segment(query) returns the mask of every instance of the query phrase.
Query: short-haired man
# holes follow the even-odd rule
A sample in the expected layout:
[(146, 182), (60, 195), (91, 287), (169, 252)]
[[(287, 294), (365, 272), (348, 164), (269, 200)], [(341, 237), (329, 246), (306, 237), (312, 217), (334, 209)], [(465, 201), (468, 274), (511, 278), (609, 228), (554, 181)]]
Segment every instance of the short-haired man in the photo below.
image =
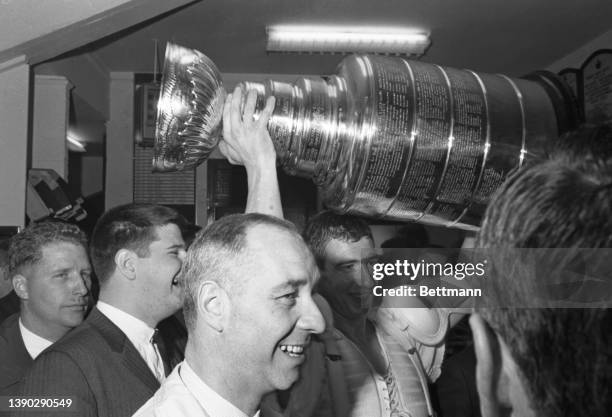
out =
[[(403, 332), (388, 313), (373, 308), (373, 281), (369, 279), (370, 271), (361, 271), (365, 267), (378, 259), (371, 230), (363, 219), (325, 211), (315, 216), (307, 222), (303, 235), (313, 252), (321, 273), (318, 290), (332, 309), (333, 325), (323, 339), (326, 369), (321, 369), (310, 362), (306, 364), (300, 383), (293, 388), (284, 415), (302, 415), (302, 405), (297, 409), (296, 403), (304, 402), (314, 409), (311, 415), (322, 416), (358, 416), (381, 417), (395, 415), (407, 415), (422, 417), (432, 414), (428, 393), (428, 379), (435, 379), (439, 373), (444, 347), (426, 346)], [(299, 398), (321, 390), (321, 394), (313, 398)], [(321, 387), (313, 389), (312, 385), (322, 380), (326, 381)]]
[(184, 363), (177, 366), (153, 398), (146, 403), (135, 416), (200, 417), (244, 417), (257, 415), (262, 397), (270, 392), (287, 389), (298, 379), (300, 366), (305, 358), (305, 350), (312, 335), (324, 331), (324, 321), (312, 297), (312, 290), (318, 278), (318, 272), (312, 254), (292, 224), (277, 218), (260, 214), (245, 214), (224, 217), (206, 228), (189, 248), (181, 280), (185, 286), (186, 298), (184, 312), (189, 334)]
[[(80, 416), (124, 417), (132, 414), (153, 395), (165, 378), (169, 370), (155, 337), (157, 324), (181, 308), (183, 300), (183, 291), (176, 281), (186, 250), (182, 230), (185, 220), (170, 208), (153, 205), (125, 205), (109, 210), (100, 218), (93, 232), (91, 243), (92, 262), (101, 284), (99, 302), (84, 324), (52, 349), (41, 356), (25, 380), (23, 394), (73, 398), (72, 410)], [(245, 164), (249, 183), (247, 210), (282, 215), (275, 166), (275, 152), (265, 125), (274, 107), (274, 100), (269, 100), (259, 119), (254, 119), (256, 95), (250, 91), (241, 114), (242, 91), (237, 89), (228, 97), (224, 110), (224, 140), (222, 150), (231, 162)]]
[[(499, 269), (488, 278), (499, 291), (489, 294), (490, 308), (481, 308), (470, 318), (477, 360), (477, 383), (483, 417), (495, 417), (504, 415), (549, 417), (568, 416), (601, 417), (609, 415), (612, 404), (610, 392), (612, 355), (610, 333), (612, 318), (609, 308), (551, 308), (550, 300), (556, 298), (554, 290), (558, 272), (554, 266), (548, 274), (530, 274), (515, 268), (511, 277)], [(570, 265), (581, 252), (580, 248), (612, 248), (612, 160), (600, 160), (601, 155), (590, 155), (582, 149), (581, 155), (559, 155), (548, 161), (520, 171), (505, 182), (491, 201), (478, 236), (477, 246), (493, 249), (489, 252), (495, 264), (504, 265), (506, 251), (513, 248), (565, 248), (559, 263)], [(610, 253), (605, 252), (594, 257), (600, 261)], [(525, 305), (540, 306), (540, 308), (516, 308)], [(576, 145), (587, 147), (586, 142), (577, 140)], [(601, 294), (610, 300), (609, 283), (607, 293)], [(612, 138), (608, 135), (607, 146), (609, 151)]]
[(0, 327), (0, 392), (15, 392), (17, 384), (39, 354), (83, 321), (88, 308), (91, 268), (86, 248), (87, 244), (86, 236), (77, 226), (61, 222), (46, 221), (32, 224), (11, 238), (9, 249), (9, 269), (8, 274), (11, 278), (13, 287), (20, 300), (20, 312), (8, 317)]

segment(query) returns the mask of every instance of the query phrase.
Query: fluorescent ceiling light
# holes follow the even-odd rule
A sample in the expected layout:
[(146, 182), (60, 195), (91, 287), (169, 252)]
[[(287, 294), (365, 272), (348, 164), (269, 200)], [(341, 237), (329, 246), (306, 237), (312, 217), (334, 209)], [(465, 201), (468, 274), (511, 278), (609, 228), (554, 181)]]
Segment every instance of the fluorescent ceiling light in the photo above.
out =
[(373, 27), (312, 26), (271, 26), (266, 28), (267, 36), (267, 51), (274, 52), (323, 53), (368, 53), (406, 55), (413, 55), (418, 56), (423, 55), (430, 44), (429, 34), (423, 31), (403, 28)]
[(67, 136), (67, 140), (69, 143), (69, 150), (79, 152), (86, 152), (86, 148), (82, 142), (78, 140), (79, 139), (73, 135), (75, 134), (68, 133)]

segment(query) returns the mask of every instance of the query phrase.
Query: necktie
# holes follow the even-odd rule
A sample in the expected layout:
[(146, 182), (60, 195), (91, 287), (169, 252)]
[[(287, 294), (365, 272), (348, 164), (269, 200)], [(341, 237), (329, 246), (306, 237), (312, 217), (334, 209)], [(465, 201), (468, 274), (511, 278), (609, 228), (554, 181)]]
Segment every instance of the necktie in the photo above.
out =
[(164, 364), (158, 347), (158, 343), (161, 343), (161, 337), (159, 334), (158, 329), (155, 329), (154, 333), (150, 340), (150, 350), (152, 351), (150, 367), (152, 367), (152, 370), (157, 380), (161, 383), (165, 380), (165, 375)]

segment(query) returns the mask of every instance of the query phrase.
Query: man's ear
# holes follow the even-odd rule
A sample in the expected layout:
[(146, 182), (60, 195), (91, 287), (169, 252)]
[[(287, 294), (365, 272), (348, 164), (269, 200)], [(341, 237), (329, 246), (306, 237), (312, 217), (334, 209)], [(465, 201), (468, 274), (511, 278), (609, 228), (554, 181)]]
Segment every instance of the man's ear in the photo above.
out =
[(529, 417), (538, 416), (532, 405), (524, 380), (521, 376), (521, 372), (508, 347), (504, 340), (497, 335), (480, 315), (473, 313), (470, 318), (470, 324), (473, 335), (475, 352), (477, 360), (476, 373), (477, 386), (480, 400), (481, 413), (483, 417), (504, 417), (508, 416)]
[(134, 251), (126, 249), (121, 249), (117, 251), (114, 257), (116, 272), (120, 273), (123, 276), (130, 280), (134, 280), (136, 277), (137, 262), (138, 255)]
[(227, 314), (229, 310), (229, 298), (226, 292), (218, 283), (211, 281), (205, 281), (200, 286), (198, 293), (197, 317), (213, 329), (220, 333), (224, 331), (227, 320)]
[(27, 283), (27, 278), (20, 274), (15, 274), (12, 278), (12, 285), (15, 292), (20, 299), (25, 300), (29, 299), (29, 295)]
[(507, 409), (499, 397), (508, 387), (505, 386), (502, 367), (501, 351), (497, 336), (479, 314), (473, 313), (469, 320), (470, 326), (473, 334), (475, 354), (477, 359), (476, 372), (476, 378), (477, 386), (480, 402), (480, 408), (482, 416), (487, 417), (499, 417), (510, 415)]

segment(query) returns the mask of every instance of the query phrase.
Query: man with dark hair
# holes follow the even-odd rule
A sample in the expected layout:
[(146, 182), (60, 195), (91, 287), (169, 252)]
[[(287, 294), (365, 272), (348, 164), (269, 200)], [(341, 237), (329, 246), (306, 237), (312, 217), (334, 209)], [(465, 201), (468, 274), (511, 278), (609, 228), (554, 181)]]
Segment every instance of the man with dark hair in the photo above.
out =
[[(594, 253), (592, 260), (601, 261), (610, 255), (596, 248), (612, 248), (612, 161), (603, 159), (601, 152), (588, 152), (588, 144), (583, 141), (580, 153), (564, 152), (543, 163), (521, 170), (506, 181), (496, 193), (487, 209), (477, 243), (479, 247), (490, 248), (492, 269), (487, 304), (470, 317), (477, 360), (477, 379), (482, 415), (488, 417), (507, 415), (548, 417), (569, 416), (599, 417), (609, 415), (612, 405), (610, 391), (612, 384), (612, 342), (611, 338), (612, 318), (609, 308), (554, 308), (558, 303), (559, 278), (564, 269), (586, 253)], [(507, 255), (521, 253), (514, 248), (562, 248), (553, 265), (548, 258), (540, 258), (551, 267), (543, 273), (534, 273), (532, 269), (515, 267), (524, 261)], [(603, 295), (610, 304), (609, 281)], [(582, 280), (582, 286), (592, 285), (593, 281)], [(610, 271), (608, 267), (603, 276), (608, 280)], [(612, 138), (608, 136), (608, 156)]]
[(0, 327), (0, 392), (15, 392), (17, 384), (39, 354), (83, 321), (87, 311), (89, 291), (91, 284), (91, 268), (86, 249), (87, 243), (85, 235), (77, 226), (61, 222), (47, 221), (33, 224), (11, 238), (8, 254), (8, 273), (15, 291), (20, 300), (20, 312), (8, 317)]
[[(395, 415), (408, 415), (419, 417), (430, 415), (432, 410), (428, 394), (428, 377), (433, 380), (439, 373), (444, 346), (427, 346), (404, 332), (396, 322), (397, 318), (387, 309), (374, 309), (373, 281), (369, 270), (361, 269), (378, 260), (371, 231), (364, 219), (324, 211), (309, 220), (303, 233), (305, 240), (313, 252), (321, 273), (318, 289), (331, 308), (333, 319), (322, 339), (324, 353), (328, 359), (324, 361), (324, 370), (313, 363), (317, 353), (313, 350), (305, 366), (301, 380), (291, 391), (287, 407), (281, 412), (285, 415), (346, 416), (360, 416), (379, 417)], [(305, 413), (295, 405), (301, 402), (314, 410)], [(318, 392), (322, 393), (313, 398), (302, 398)], [(322, 386), (313, 389), (317, 383)]]
[(188, 251), (181, 280), (185, 287), (185, 301), (184, 312), (189, 334), (184, 362), (177, 366), (155, 395), (134, 415), (138, 417), (156, 416), (179, 417), (243, 417), (257, 415), (261, 400), (264, 395), (278, 389), (287, 389), (298, 379), (300, 366), (305, 358), (305, 350), (312, 335), (324, 331), (324, 321), (312, 297), (312, 290), (318, 278), (318, 272), (313, 258), (306, 245), (292, 224), (277, 218), (260, 214), (228, 215), (209, 226), (198, 236)]
[[(33, 396), (70, 397), (74, 399), (72, 409), (80, 416), (130, 416), (157, 390), (169, 371), (155, 336), (158, 323), (181, 308), (183, 300), (183, 291), (176, 278), (185, 256), (185, 245), (183, 231), (185, 220), (170, 208), (154, 205), (136, 205), (130, 204), (111, 209), (100, 218), (94, 230), (91, 241), (92, 262), (100, 281), (100, 295), (98, 304), (83, 325), (39, 358), (25, 380), (23, 394)], [(275, 151), (265, 126), (274, 106), (273, 99), (269, 100), (259, 119), (253, 119), (256, 95), (250, 91), (241, 114), (242, 91), (238, 88), (226, 101), (224, 117), (224, 140), (221, 149), (232, 163), (245, 164), (249, 185), (247, 211), (258, 211), (282, 216), (275, 166)]]

